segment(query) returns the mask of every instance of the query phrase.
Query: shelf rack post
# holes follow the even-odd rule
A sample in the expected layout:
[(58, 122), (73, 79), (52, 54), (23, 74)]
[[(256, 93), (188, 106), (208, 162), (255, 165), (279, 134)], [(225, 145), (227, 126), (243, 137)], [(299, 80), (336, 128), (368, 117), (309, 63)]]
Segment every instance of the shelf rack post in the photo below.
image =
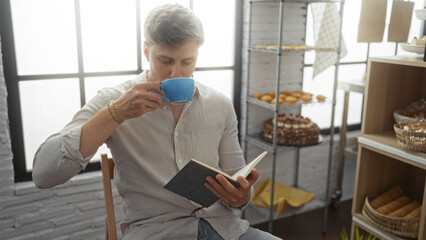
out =
[(269, 213), (268, 232), (272, 233), (274, 214), (273, 216), (274, 206), (274, 196), (276, 168), (277, 142), (277, 126), (279, 110), (279, 105), (280, 83), (281, 71), (282, 41), (283, 22), (284, 18), (284, 0), (280, 0), (279, 21), (278, 42), (277, 53), (276, 86), (276, 90), (275, 99), (276, 99), (274, 111), (274, 125), (273, 144), (272, 175), (271, 179), (272, 179), (271, 185), (270, 208)]
[(330, 200), (329, 188), (331, 167), (333, 149), (334, 141), (334, 134), (335, 130), (334, 125), (335, 112), (336, 100), (337, 85), (338, 77), (339, 63), (341, 50), (342, 32), (343, 19), (344, 1), (340, 1), (340, 25), (339, 30), (338, 45), (336, 53), (337, 56), (335, 66), (335, 72), (334, 76), (332, 106), (332, 111), (330, 129), (331, 130), (330, 135), (330, 141), (328, 159), (327, 176), (326, 185), (325, 198), (324, 209), (323, 232), (324, 236), (326, 234), (327, 226), (328, 208)]

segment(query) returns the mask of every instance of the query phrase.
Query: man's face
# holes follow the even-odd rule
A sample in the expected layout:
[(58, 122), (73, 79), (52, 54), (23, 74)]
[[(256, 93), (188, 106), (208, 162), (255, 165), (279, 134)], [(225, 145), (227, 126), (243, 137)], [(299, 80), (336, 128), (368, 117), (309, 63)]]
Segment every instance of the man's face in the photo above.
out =
[(185, 77), (191, 77), (193, 72), (195, 68), (196, 63), (198, 54), (198, 43), (191, 41), (189, 41), (179, 47), (172, 47), (170, 46), (153, 44), (153, 46), (149, 47), (144, 43), (144, 53), (146, 57), (150, 64), (150, 72), (149, 76), (148, 81), (152, 81), (156, 82), (161, 81), (172, 78)]

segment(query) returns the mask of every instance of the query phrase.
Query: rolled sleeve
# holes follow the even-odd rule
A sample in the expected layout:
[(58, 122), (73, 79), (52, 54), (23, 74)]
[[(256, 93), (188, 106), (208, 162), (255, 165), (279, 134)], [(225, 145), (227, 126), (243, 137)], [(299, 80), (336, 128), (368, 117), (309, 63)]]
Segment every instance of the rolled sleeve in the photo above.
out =
[(93, 154), (85, 158), (82, 156), (79, 150), (80, 140), (81, 133), (83, 124), (72, 129), (65, 133), (60, 135), (60, 150), (62, 155), (61, 159), (58, 163), (58, 167), (62, 170), (69, 170), (68, 166), (75, 166), (79, 165), (82, 170), (84, 170), (93, 156)]

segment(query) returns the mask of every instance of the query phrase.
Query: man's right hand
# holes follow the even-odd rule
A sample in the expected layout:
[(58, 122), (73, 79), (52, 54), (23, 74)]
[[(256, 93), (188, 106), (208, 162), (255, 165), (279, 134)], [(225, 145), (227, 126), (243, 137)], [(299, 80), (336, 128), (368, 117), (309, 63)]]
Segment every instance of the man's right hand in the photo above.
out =
[(134, 86), (122, 96), (113, 103), (115, 109), (120, 118), (124, 121), (128, 119), (139, 117), (147, 112), (153, 111), (157, 109), (162, 106), (163, 100), (158, 93), (161, 92), (159, 82), (149, 82), (145, 83), (141, 83)]

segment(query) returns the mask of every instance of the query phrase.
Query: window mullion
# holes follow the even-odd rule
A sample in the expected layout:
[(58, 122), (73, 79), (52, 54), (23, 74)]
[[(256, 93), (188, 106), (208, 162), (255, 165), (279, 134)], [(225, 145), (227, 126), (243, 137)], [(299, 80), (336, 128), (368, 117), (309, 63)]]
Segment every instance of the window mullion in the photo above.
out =
[(136, 0), (136, 34), (137, 42), (136, 40), (137, 46), (137, 72), (141, 72), (142, 70), (142, 52), (141, 45), (142, 47), (141, 32), (141, 26), (140, 7), (140, 0)]
[(86, 103), (85, 94), (84, 72), (83, 50), (82, 45), (82, 37), (81, 22), (80, 1), (81, 0), (76, 0), (74, 1), (75, 5), (75, 11), (76, 31), (77, 45), (78, 67), (78, 76), (79, 80), (80, 96), (80, 104), (82, 108)]

